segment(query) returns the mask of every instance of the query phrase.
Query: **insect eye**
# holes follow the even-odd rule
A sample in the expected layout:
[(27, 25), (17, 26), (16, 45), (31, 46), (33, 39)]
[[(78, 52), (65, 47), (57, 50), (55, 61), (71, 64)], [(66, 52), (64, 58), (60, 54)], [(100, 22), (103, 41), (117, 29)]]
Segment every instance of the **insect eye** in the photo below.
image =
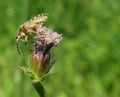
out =
[(17, 36), (14, 38), (17, 39), (19, 37)]

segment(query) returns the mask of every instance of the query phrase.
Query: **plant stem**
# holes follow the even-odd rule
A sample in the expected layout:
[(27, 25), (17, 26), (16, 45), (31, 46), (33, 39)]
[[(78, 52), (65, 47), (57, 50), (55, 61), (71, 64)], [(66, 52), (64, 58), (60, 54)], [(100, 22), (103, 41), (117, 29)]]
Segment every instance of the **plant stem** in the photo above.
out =
[(32, 80), (32, 83), (33, 85), (40, 97), (46, 97), (45, 92), (45, 90), (41, 82), (37, 80)]

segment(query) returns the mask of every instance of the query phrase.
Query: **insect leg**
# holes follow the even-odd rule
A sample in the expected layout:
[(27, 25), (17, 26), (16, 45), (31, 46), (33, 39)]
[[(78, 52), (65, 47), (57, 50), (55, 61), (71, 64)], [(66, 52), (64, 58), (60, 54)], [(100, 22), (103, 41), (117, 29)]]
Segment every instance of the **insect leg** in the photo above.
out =
[(28, 37), (26, 34), (25, 39), (25, 45), (27, 45)]
[(20, 48), (19, 47), (19, 43), (17, 42), (16, 44), (18, 53), (21, 55), (22, 55), (22, 52)]

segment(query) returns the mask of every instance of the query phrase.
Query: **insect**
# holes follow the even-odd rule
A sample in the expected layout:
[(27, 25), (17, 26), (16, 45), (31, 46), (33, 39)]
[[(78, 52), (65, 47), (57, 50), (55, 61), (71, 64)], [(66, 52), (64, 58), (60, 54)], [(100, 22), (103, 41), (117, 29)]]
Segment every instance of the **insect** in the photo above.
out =
[(42, 15), (38, 15), (27, 21), (21, 25), (20, 26), (19, 28), (15, 39), (17, 47), (18, 52), (20, 53), (20, 48), (19, 50), (18, 44), (19, 40), (22, 40), (26, 43), (28, 40), (29, 35), (33, 34), (37, 34), (37, 28), (38, 24), (42, 24), (41, 25), (47, 20), (48, 16), (47, 14), (40, 14)]

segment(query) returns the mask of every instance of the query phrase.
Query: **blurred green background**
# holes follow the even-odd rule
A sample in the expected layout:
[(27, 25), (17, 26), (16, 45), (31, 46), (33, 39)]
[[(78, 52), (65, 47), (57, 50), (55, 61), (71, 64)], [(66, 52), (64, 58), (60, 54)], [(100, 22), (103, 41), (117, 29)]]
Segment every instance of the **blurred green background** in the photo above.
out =
[(54, 47), (52, 50), (52, 59), (57, 59), (58, 60), (51, 71), (57, 75), (50, 77), (45, 81), (43, 83), (45, 87), (48, 97), (120, 97), (120, 36), (120, 0), (0, 0), (0, 97), (39, 97), (31, 84), (31, 82), (28, 77), (27, 77), (20, 71), (15, 68), (20, 65), (27, 64), (29, 60), (29, 57), (23, 57), (19, 55), (16, 49), (15, 42), (15, 36), (18, 28), (20, 24), (21, 24), (32, 17), (37, 15), (41, 13), (45, 13), (47, 12), (49, 16), (46, 26), (52, 28), (59, 33), (62, 33), (63, 39), (58, 47)]

